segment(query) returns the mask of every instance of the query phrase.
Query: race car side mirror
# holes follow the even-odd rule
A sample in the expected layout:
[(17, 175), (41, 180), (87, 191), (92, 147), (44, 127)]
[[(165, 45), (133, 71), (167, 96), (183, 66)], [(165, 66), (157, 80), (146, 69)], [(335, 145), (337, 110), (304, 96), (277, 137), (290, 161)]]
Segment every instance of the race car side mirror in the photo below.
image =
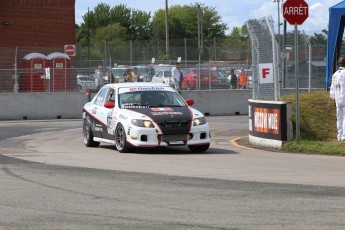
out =
[(192, 99), (187, 99), (185, 100), (188, 105), (191, 106), (194, 104), (194, 100)]
[(111, 109), (115, 107), (115, 103), (113, 102), (112, 102), (108, 101), (110, 102), (105, 102), (104, 105), (105, 108), (107, 108)]

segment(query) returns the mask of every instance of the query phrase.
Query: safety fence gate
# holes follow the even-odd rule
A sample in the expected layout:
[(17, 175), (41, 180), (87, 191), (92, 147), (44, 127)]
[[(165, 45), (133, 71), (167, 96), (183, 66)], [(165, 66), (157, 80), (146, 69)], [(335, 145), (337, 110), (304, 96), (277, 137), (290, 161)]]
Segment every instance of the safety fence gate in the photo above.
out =
[[(271, 100), (278, 101), (280, 97), (280, 93), (281, 71), (279, 67), (279, 48), (278, 43), (275, 37), (274, 30), (273, 21), (272, 17), (263, 17), (265, 18), (250, 20), (246, 22), (246, 26), (247, 25), (251, 43), (252, 60), (253, 84), (253, 99), (267, 100)], [(259, 65), (264, 63), (272, 63), (273, 69), (273, 83), (260, 84), (259, 79)]]

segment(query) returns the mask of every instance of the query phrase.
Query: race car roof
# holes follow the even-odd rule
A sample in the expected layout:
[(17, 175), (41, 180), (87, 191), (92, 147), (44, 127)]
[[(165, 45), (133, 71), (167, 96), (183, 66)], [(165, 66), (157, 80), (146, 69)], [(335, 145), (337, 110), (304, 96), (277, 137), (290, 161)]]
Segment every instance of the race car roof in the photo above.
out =
[(138, 91), (151, 91), (155, 90), (170, 91), (175, 91), (172, 87), (168, 85), (163, 83), (143, 82), (129, 82), (127, 83), (119, 83), (109, 84), (106, 86), (110, 86), (117, 89), (122, 89), (120, 90), (121, 92), (119, 93)]
[(111, 84), (109, 85), (113, 86), (117, 88), (128, 87), (151, 87), (153, 86), (166, 87), (168, 86), (169, 88), (169, 85), (162, 83), (145, 82), (128, 82), (126, 83), (117, 83)]

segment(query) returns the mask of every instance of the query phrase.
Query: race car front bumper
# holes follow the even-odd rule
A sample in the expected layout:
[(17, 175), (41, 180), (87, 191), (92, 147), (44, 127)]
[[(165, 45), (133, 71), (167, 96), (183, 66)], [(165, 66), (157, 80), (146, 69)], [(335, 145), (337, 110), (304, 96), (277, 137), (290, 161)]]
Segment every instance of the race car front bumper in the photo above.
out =
[(133, 146), (138, 147), (149, 147), (168, 146), (191, 145), (196, 145), (209, 144), (211, 141), (211, 136), (208, 125), (206, 123), (205, 125), (193, 126), (188, 133), (176, 134), (164, 134), (158, 129), (154, 128), (150, 128), (130, 127), (127, 132), (127, 142)]

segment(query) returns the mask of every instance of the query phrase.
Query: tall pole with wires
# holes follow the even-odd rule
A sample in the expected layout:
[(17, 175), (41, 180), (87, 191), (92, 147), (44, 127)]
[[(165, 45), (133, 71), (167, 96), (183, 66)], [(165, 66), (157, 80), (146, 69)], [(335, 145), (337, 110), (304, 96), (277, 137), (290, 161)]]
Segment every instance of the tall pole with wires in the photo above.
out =
[(203, 11), (200, 3), (197, 4), (198, 10), (197, 14), (198, 30), (198, 48), (199, 54), (198, 67), (199, 65), (198, 72), (198, 88), (200, 91), (201, 87), (200, 76), (201, 60), (201, 56), (203, 48), (203, 32), (202, 21)]
[(165, 26), (166, 32), (165, 30), (166, 34), (166, 55), (169, 60), (169, 24), (168, 9), (168, 0), (165, 0)]

